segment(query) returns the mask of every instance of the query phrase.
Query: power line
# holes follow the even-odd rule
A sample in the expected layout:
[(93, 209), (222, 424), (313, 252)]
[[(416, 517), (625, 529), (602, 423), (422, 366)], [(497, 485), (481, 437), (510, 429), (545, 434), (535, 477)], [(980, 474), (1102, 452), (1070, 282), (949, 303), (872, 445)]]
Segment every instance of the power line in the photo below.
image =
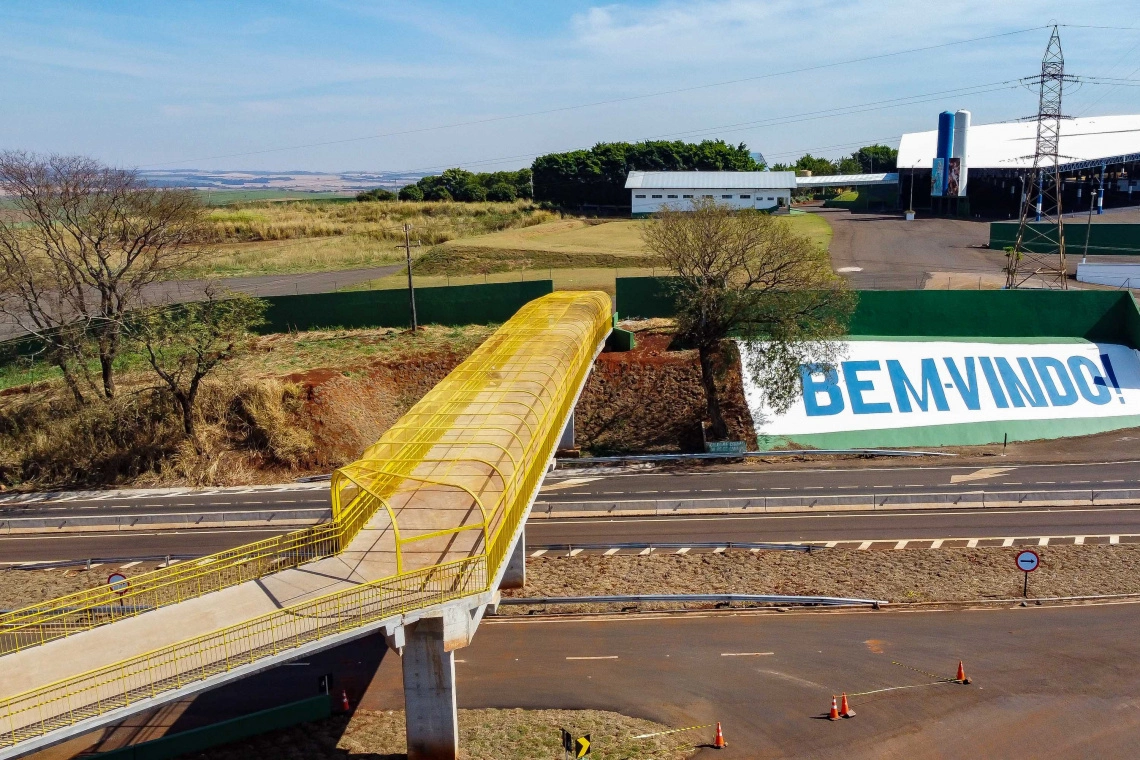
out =
[(1044, 25), (1008, 32), (872, 55), (835, 62), (802, 67), (737, 79), (698, 85), (536, 111), (389, 132), (371, 135), (219, 155), (194, 159), (183, 159), (146, 165), (140, 168), (157, 167), (250, 156), (365, 141), (485, 124), (594, 107), (622, 103), (767, 79), (799, 73), (803, 73), (960, 45), (1018, 35), (1051, 27)]

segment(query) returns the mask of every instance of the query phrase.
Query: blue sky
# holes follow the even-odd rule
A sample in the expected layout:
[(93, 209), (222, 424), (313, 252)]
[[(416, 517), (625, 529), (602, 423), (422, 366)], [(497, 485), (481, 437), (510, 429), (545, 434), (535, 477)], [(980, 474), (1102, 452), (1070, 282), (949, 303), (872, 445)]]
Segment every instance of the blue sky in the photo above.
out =
[[(27, 0), (0, 4), (0, 148), (88, 154), (114, 164), (140, 167), (335, 171), (434, 170), (457, 164), (479, 169), (523, 167), (537, 154), (615, 140), (718, 137), (746, 144), (779, 161), (807, 150), (833, 157), (869, 141), (895, 141), (902, 132), (934, 128), (938, 110), (970, 108), (976, 124), (1011, 119), (1035, 112), (1037, 95), (1024, 89), (932, 95), (927, 102), (889, 108), (869, 107), (844, 116), (757, 125), (797, 114), (991, 84), (1035, 73), (1049, 32), (1040, 30), (807, 72), (760, 78), (774, 72), (1025, 29), (1052, 20), (1114, 29), (1061, 29), (1069, 73), (1140, 78), (1140, 3), (1110, 1), (926, 0), (702, 0), (600, 4), (574, 1), (376, 2), (277, 0), (273, 2), (60, 2)], [(1140, 112), (1140, 87), (1073, 86), (1065, 101), (1070, 114)], [(700, 89), (580, 108), (568, 107), (691, 87)], [(553, 109), (565, 110), (516, 118), (501, 117)], [(701, 85), (750, 78), (714, 88)]]

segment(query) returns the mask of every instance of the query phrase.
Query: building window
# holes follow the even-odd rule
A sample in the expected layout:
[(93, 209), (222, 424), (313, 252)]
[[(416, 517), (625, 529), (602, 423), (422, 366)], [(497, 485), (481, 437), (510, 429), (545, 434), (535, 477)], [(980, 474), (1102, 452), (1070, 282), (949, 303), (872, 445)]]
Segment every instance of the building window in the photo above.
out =
[(651, 196), (653, 197), (651, 198), (658, 199), (662, 198), (662, 195), (659, 194), (655, 194)]
[(691, 199), (693, 196), (690, 194), (685, 194), (681, 196), (683, 197), (681, 198), (687, 199)]
[(676, 199), (678, 196), (675, 194), (669, 194), (671, 195), (666, 196), (671, 199)]
[(714, 197), (714, 196), (710, 194), (707, 194), (702, 196), (703, 198), (710, 199)]
[(724, 194), (720, 197), (722, 197), (722, 199), (731, 199), (733, 196), (730, 194)]
[(741, 194), (740, 197), (742, 199), (750, 199), (752, 195), (748, 194)]
[(772, 201), (775, 199), (772, 197), (767, 197), (766, 200), (768, 201)]
[(642, 194), (637, 194), (639, 195), (635, 195), (635, 198), (642, 199), (646, 198), (646, 195)]

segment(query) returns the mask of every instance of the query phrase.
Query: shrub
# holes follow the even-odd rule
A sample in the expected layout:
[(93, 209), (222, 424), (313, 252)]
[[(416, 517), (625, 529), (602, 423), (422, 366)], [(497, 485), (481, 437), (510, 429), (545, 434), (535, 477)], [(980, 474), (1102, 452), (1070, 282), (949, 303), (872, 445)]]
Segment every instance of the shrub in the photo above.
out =
[(399, 190), (398, 197), (400, 201), (422, 201), (425, 199), (423, 190), (416, 184), (412, 184), (404, 187)]
[(489, 189), (486, 194), (486, 199), (490, 201), (503, 202), (511, 202), (517, 200), (517, 195), (514, 188), (504, 182), (500, 182)]
[(395, 193), (383, 188), (376, 188), (371, 190), (361, 192), (356, 195), (356, 200), (360, 202), (377, 201), (389, 201), (396, 200), (397, 196)]

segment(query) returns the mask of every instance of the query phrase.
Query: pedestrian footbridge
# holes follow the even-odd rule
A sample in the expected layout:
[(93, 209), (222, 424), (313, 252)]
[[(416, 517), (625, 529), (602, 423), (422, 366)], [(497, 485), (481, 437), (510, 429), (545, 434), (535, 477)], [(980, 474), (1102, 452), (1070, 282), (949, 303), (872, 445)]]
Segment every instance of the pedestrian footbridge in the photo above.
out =
[(501, 587), (521, 583), (523, 525), (596, 356), (611, 329), (609, 297), (598, 292), (558, 292), (527, 304), (407, 413), (355, 462), (333, 473), (331, 522), (138, 576), (119, 587), (103, 586), (0, 615), (0, 758), (17, 757), (144, 710), (382, 629), (390, 645), (402, 654), (410, 757), (454, 757), (457, 747), (453, 651), (469, 643), (485, 609)]

